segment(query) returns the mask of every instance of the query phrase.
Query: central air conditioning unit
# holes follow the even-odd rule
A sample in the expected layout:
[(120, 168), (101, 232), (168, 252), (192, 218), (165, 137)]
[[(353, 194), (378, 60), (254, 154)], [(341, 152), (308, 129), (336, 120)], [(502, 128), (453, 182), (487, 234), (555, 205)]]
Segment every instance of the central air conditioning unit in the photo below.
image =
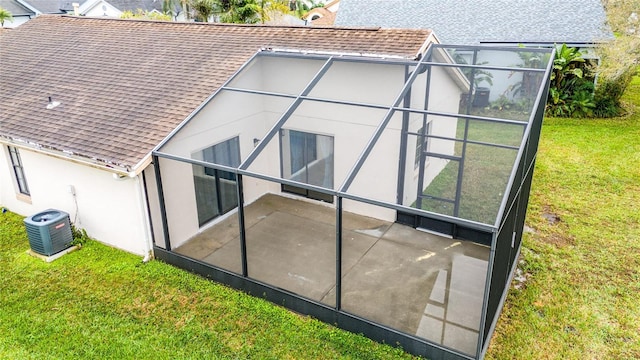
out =
[(31, 250), (41, 255), (50, 256), (71, 247), (73, 239), (70, 222), (69, 214), (61, 210), (49, 209), (26, 218), (24, 220)]

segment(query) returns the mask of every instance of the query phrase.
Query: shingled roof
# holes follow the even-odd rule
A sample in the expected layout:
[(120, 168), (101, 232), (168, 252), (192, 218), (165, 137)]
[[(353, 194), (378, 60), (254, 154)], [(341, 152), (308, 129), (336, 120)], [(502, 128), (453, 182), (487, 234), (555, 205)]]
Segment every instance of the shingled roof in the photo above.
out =
[[(0, 37), (0, 140), (19, 142), (48, 151), (82, 157), (100, 165), (129, 170), (140, 170), (139, 165), (158, 143), (199, 106), (254, 54), (261, 49), (270, 48), (373, 54), (413, 59), (417, 57), (430, 35), (429, 30), (407, 30), (291, 27), (184, 23), (88, 18), (65, 16), (41, 16)], [(61, 105), (47, 110), (50, 97)]]
[(588, 44), (613, 38), (611, 31), (605, 27), (606, 17), (601, 0), (535, 0), (386, 0), (373, 3), (369, 0), (342, 0), (334, 25), (345, 26), (380, 26), (388, 28), (429, 28), (434, 30), (443, 43), (452, 44), (507, 43), (557, 43)]

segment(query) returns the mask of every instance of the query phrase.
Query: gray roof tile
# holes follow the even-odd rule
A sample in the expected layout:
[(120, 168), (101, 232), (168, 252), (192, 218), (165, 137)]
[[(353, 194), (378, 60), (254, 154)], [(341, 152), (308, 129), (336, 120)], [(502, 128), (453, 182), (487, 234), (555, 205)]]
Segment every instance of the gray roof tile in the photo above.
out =
[(535, 0), (389, 0), (373, 2), (369, 0), (342, 0), (335, 24), (341, 26), (379, 26), (387, 28), (431, 28), (443, 43), (458, 44), (477, 44), (481, 42), (496, 42), (573, 43), (584, 44), (612, 38), (612, 33), (604, 27), (606, 17), (600, 0)]
[(35, 13), (22, 5), (18, 1), (14, 0), (0, 0), (0, 7), (10, 12), (14, 16), (35, 15)]

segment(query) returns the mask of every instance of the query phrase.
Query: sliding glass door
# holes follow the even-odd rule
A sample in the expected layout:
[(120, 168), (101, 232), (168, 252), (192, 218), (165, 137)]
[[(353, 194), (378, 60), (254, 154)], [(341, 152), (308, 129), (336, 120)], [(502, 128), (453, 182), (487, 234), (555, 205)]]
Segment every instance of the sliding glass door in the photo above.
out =
[[(281, 153), (282, 177), (286, 179), (330, 189), (333, 189), (334, 173), (334, 139), (330, 136), (316, 134), (286, 129), (282, 129), (280, 133), (281, 137)], [(327, 202), (333, 202), (333, 196), (318, 192), (289, 185), (282, 185), (282, 191), (292, 193)]]
[[(237, 196), (236, 189), (237, 185), (236, 176), (234, 173), (224, 171), (206, 167), (194, 165), (194, 181), (199, 225), (201, 226), (213, 219), (232, 210), (237, 207)], [(194, 157), (200, 160), (226, 166), (235, 167), (240, 164), (239, 138), (236, 137), (204, 149)]]

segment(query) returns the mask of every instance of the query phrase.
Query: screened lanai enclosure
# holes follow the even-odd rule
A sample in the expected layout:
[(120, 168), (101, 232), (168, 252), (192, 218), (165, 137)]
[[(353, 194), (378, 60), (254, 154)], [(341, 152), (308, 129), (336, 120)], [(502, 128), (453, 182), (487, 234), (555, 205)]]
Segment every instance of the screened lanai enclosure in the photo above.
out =
[(484, 356), (517, 262), (549, 80), (552, 49), (431, 46), (419, 60), (361, 55), (309, 53), (272, 49), (258, 52), (154, 151), (153, 166), (145, 173), (157, 258), (338, 326), (434, 359), (470, 359)]

